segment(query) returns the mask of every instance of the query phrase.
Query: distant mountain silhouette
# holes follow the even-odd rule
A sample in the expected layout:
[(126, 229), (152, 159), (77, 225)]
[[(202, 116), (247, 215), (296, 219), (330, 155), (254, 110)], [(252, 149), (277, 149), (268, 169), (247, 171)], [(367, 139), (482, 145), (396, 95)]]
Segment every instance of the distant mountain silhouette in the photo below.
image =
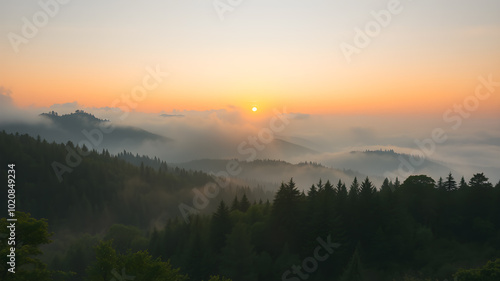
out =
[[(99, 146), (93, 148), (100, 150), (104, 148), (119, 148), (120, 150), (139, 145), (146, 141), (151, 141), (166, 142), (171, 141), (171, 139), (155, 134), (139, 128), (128, 126), (113, 126), (111, 121), (99, 118), (82, 110), (78, 110), (73, 113), (61, 115), (54, 111), (40, 114), (40, 124), (17, 123), (5, 125), (1, 128), (9, 132), (13, 132), (26, 133), (35, 137), (39, 135), (43, 138), (49, 141), (64, 142), (71, 141), (76, 144), (83, 140), (91, 141), (87, 135), (91, 135)], [(102, 137), (102, 141), (97, 142)]]
[(75, 125), (78, 127), (83, 127), (94, 126), (99, 125), (105, 122), (109, 122), (109, 120), (101, 119), (97, 118), (92, 114), (85, 112), (82, 110), (76, 110), (75, 112), (70, 114), (60, 115), (56, 112), (52, 111), (48, 113), (43, 113), (39, 115), (43, 117), (47, 118), (57, 124), (68, 129), (75, 129)]
[[(52, 113), (44, 113), (40, 116), (50, 119), (54, 124), (67, 131), (78, 133), (85, 129), (89, 131), (92, 129), (98, 129), (100, 125), (105, 127), (110, 125), (104, 124), (111, 122), (108, 120), (100, 119), (89, 113), (87, 113), (81, 110), (77, 110), (76, 112), (60, 116)], [(163, 141), (171, 140), (169, 139), (149, 132), (139, 128), (128, 126), (116, 126), (112, 133), (106, 134), (105, 141), (120, 141), (136, 143), (146, 140)]]
[[(234, 160), (238, 162), (238, 167), (241, 168), (241, 172), (233, 176), (238, 179), (236, 183), (242, 185), (246, 184), (251, 185), (258, 184), (265, 187), (278, 186), (284, 178), (293, 178), (299, 188), (306, 190), (310, 187), (311, 182), (315, 182), (321, 178), (325, 183), (328, 179), (335, 185), (340, 178), (344, 182), (350, 183), (355, 176), (362, 180), (366, 176), (360, 173), (350, 170), (344, 170), (329, 168), (317, 163), (301, 162), (303, 163), (295, 164), (279, 160), (255, 160), (250, 162)], [(226, 171), (228, 162), (232, 160), (212, 159), (201, 159), (183, 163), (170, 163), (169, 166), (176, 166), (182, 168), (202, 171), (207, 173), (212, 172), (216, 174), (221, 171)]]
[(171, 117), (184, 117), (184, 115), (180, 114), (162, 114), (159, 116), (168, 118)]
[(307, 155), (314, 155), (319, 153), (319, 152), (301, 145), (296, 144), (288, 141), (283, 140), (279, 138), (275, 138), (268, 144), (267, 144), (264, 150), (258, 152), (257, 159), (287, 159), (300, 157), (304, 157), (304, 161), (308, 159)]
[(428, 158), (421, 158), (407, 154), (398, 153), (393, 150), (368, 150), (364, 151), (354, 151), (332, 155), (321, 162), (328, 166), (346, 168), (358, 171), (371, 177), (384, 175), (388, 172), (398, 176), (400, 179), (412, 174), (425, 174), (433, 176), (437, 180), (439, 176), (443, 177), (447, 175), (450, 171), (457, 176), (460, 174), (447, 164)]

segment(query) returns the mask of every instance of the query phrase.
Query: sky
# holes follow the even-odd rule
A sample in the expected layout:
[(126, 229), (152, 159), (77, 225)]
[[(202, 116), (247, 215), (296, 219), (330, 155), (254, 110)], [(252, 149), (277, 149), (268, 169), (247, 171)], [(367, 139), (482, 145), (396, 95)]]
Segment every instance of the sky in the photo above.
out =
[[(6, 0), (0, 5), (0, 86), (18, 108), (34, 108), (76, 102), (85, 107), (117, 107), (116, 99), (122, 100), (143, 84), (153, 68), (168, 74), (147, 90), (144, 98), (134, 100), (130, 110), (149, 113), (184, 111), (200, 111), (237, 108), (248, 116), (270, 116), (273, 109), (286, 106), (289, 111), (303, 114), (350, 115), (395, 115), (440, 116), (455, 104), (461, 104), (472, 95), (479, 84), (478, 77), (490, 77), (494, 81), (500, 81), (500, 2), (495, 0), (466, 1), (406, 0), (381, 1), (377, 0), (343, 1), (250, 0), (132, 1), (101, 1), (61, 0), (21, 1)], [(487, 118), (498, 117), (500, 102), (498, 89), (485, 102), (481, 101), (473, 116)], [(255, 105), (257, 112), (250, 112)]]

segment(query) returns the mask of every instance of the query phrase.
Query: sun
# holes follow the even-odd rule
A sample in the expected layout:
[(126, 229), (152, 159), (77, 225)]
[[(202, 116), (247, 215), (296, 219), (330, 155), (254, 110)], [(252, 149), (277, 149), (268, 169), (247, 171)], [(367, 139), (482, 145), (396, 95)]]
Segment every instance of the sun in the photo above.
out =
[(256, 112), (258, 110), (257, 107), (253, 107), (252, 110), (254, 112)]

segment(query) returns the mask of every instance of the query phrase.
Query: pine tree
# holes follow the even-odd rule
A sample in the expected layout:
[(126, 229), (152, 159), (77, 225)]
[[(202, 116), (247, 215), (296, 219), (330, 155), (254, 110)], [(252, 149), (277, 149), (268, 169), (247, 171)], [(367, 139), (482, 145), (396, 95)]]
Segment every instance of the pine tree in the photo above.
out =
[(336, 197), (336, 201), (334, 205), (335, 211), (339, 214), (344, 214), (346, 211), (346, 207), (348, 195), (347, 189), (344, 183), (339, 179), (339, 180), (335, 188), (335, 191), (337, 195)]
[(457, 189), (457, 185), (456, 182), (453, 177), (451, 171), (446, 179), (445, 187), (447, 191), (451, 191)]
[(281, 224), (288, 228), (294, 226), (298, 217), (300, 213), (300, 193), (292, 179), (286, 184), (282, 183), (280, 188), (276, 194), (275, 198), (273, 202), (272, 211), (272, 216), (276, 222)]
[(309, 190), (307, 195), (308, 195), (309, 198), (314, 198), (318, 193), (318, 192), (315, 185), (313, 184)]
[(140, 167), (140, 176), (143, 177), (145, 173), (145, 167), (144, 162), (141, 162)]
[(371, 182), (367, 176), (366, 179), (362, 182), (361, 187), (358, 198), (359, 202), (357, 205), (358, 216), (359, 220), (358, 228), (360, 237), (362, 241), (367, 241), (372, 236), (376, 229), (378, 211), (376, 206), (375, 197), (375, 193), (376, 189)]
[(397, 190), (401, 185), (400, 181), (399, 180), (397, 176), (394, 183), (394, 189)]
[(359, 193), (361, 199), (362, 198), (367, 198), (364, 200), (371, 200), (372, 197), (375, 191), (375, 188), (367, 176), (365, 180), (366, 181), (363, 181), (361, 185), (361, 189)]
[(459, 188), (463, 190), (464, 189), (468, 187), (468, 186), (463, 176), (462, 176), (460, 181)]
[(365, 280), (364, 275), (364, 271), (363, 266), (361, 262), (360, 255), (360, 245), (358, 244), (354, 252), (346, 269), (342, 275), (340, 279), (342, 281), (363, 281)]
[(340, 228), (340, 221), (335, 211), (335, 192), (329, 180), (324, 185), (322, 193), (314, 204), (316, 205), (315, 212), (311, 220), (313, 224), (311, 229), (315, 234), (315, 237), (310, 237), (313, 239), (318, 236), (325, 236), (330, 234)]
[(206, 252), (204, 252), (204, 248), (201, 237), (201, 229), (199, 226), (200, 222), (196, 221), (197, 226), (194, 231), (194, 236), (190, 242), (187, 248), (186, 253), (187, 256), (184, 269), (186, 270), (191, 278), (195, 280), (200, 280), (207, 275), (207, 265)]
[(388, 178), (385, 178), (381, 187), (381, 192), (392, 191), (391, 185), (390, 184)]
[(348, 197), (350, 198), (351, 202), (356, 199), (359, 192), (359, 184), (357, 178), (358, 177), (355, 177), (350, 187)]
[(250, 203), (245, 193), (244, 193), (242, 197), (240, 202), (239, 203), (238, 209), (243, 212), (245, 212), (249, 209), (250, 205)]
[(440, 190), (444, 189), (444, 185), (442, 177), (440, 177), (436, 185), (436, 187)]
[(269, 198), (268, 200), (267, 198), (266, 203), (264, 203), (263, 214), (264, 215), (268, 215), (271, 211), (271, 205), (269, 201)]
[(231, 211), (239, 210), (240, 206), (239, 208), (239, 202), (237, 196), (235, 196), (232, 203), (231, 207)]
[(225, 244), (225, 239), (226, 235), (230, 233), (232, 227), (232, 223), (230, 217), (230, 212), (227, 206), (223, 200), (222, 200), (219, 205), (216, 212), (213, 214), (212, 219), (210, 223), (210, 232), (209, 236), (210, 244), (216, 253), (220, 251)]
[(291, 265), (298, 264), (300, 263), (299, 256), (295, 254), (291, 251), (290, 250), (288, 243), (285, 243), (280, 251), (280, 254), (276, 259), (273, 266), (273, 272), (276, 274), (272, 280), (282, 280), (282, 275), (285, 270), (289, 269)]
[(358, 202), (359, 184), (356, 177), (355, 177), (349, 189), (345, 218), (348, 227), (350, 238), (354, 241), (358, 241), (360, 238), (360, 219), (359, 221), (360, 216), (358, 208), (359, 204)]
[(323, 191), (324, 187), (323, 183), (322, 185), (322, 180), (320, 177), (320, 179), (317, 185), (316, 185), (318, 189), (318, 193), (319, 192)]
[(303, 200), (298, 189), (296, 187), (292, 178), (287, 184), (282, 183), (280, 188), (276, 194), (273, 203), (271, 211), (271, 218), (274, 243), (276, 247), (281, 247), (285, 242), (289, 242), (291, 247), (296, 247), (302, 233), (301, 229), (302, 205)]
[(227, 237), (227, 245), (222, 249), (220, 271), (225, 275), (235, 280), (250, 281), (256, 280), (256, 273), (253, 269), (256, 261), (256, 253), (254, 252), (254, 248), (251, 242), (250, 232), (246, 224), (240, 223), (235, 225), (232, 231)]
[(335, 191), (333, 186), (328, 179), (324, 186), (323, 191), (324, 189), (324, 197), (325, 197), (327, 202), (331, 205), (332, 204), (334, 199), (335, 199)]
[(348, 193), (346, 187), (344, 183), (339, 179), (339, 180), (336, 186), (336, 192), (339, 198), (347, 198)]

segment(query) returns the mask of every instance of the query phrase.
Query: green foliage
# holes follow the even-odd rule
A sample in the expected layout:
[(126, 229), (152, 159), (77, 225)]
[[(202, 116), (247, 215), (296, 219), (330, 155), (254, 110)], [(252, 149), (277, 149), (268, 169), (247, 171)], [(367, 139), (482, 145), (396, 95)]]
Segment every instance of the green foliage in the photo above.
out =
[(239, 204), (239, 202), (237, 196), (235, 196), (231, 206), (231, 211), (235, 211), (240, 209)]
[(459, 188), (461, 189), (465, 189), (469, 187), (466, 182), (463, 176), (462, 177), (460, 181)]
[(274, 272), (274, 278), (272, 279), (279, 279), (284, 271), (288, 269), (293, 265), (300, 264), (300, 260), (298, 255), (293, 253), (290, 249), (289, 245), (286, 243), (283, 247), (283, 248), (279, 256), (277, 256), (272, 269), (272, 272)]
[(232, 228), (232, 224), (231, 220), (229, 216), (229, 210), (224, 201), (221, 201), (217, 210), (212, 217), (210, 229), (210, 244), (214, 252), (219, 252), (225, 244), (225, 239), (227, 234), (229, 234)]
[(286, 184), (282, 183), (277, 193), (273, 202), (272, 215), (273, 221), (280, 224), (284, 229), (289, 230), (294, 230), (297, 226), (297, 218), (299, 218), (301, 210), (301, 198), (300, 193), (292, 179)]
[(188, 276), (180, 274), (180, 270), (172, 268), (169, 262), (164, 262), (159, 259), (155, 259), (146, 251), (140, 251), (134, 253), (130, 252), (126, 254), (119, 254), (112, 246), (112, 241), (104, 241), (95, 247), (96, 256), (96, 260), (87, 270), (86, 280), (98, 281), (119, 280), (148, 280), (155, 281), (166, 280), (177, 281), (188, 280)]
[(254, 271), (254, 267), (256, 256), (251, 242), (251, 238), (247, 226), (241, 223), (237, 223), (234, 227), (231, 233), (227, 237), (226, 246), (222, 249), (220, 271), (225, 275), (237, 280), (247, 281), (252, 280), (256, 280), (258, 274)]
[(440, 189), (444, 189), (445, 187), (445, 185), (443, 181), (442, 177), (440, 177), (436, 185), (437, 188)]
[[(277, 280), (294, 265), (302, 265), (303, 259), (313, 256), (319, 239), (331, 236), (333, 242), (341, 244), (327, 259), (318, 263), (318, 269), (309, 274), (308, 281), (343, 280), (450, 280), (453, 272), (470, 278), (492, 274), (498, 269), (498, 261), (488, 263), (486, 268), (456, 271), (461, 267), (478, 265), (500, 256), (500, 186), (493, 187), (484, 174), (474, 174), (468, 184), (462, 176), (457, 190), (451, 172), (442, 183), (444, 188), (437, 190), (435, 180), (425, 175), (410, 176), (404, 182), (385, 180), (379, 191), (367, 177), (360, 183), (356, 178), (350, 185), (339, 179), (335, 187), (329, 181), (313, 184), (306, 194), (291, 180), (281, 185), (271, 204), (262, 190), (229, 186), (223, 189), (201, 214), (193, 215), (188, 225), (178, 217), (178, 200), (192, 204), (191, 188), (213, 181), (209, 175), (167, 166), (157, 159), (151, 160), (127, 154), (136, 164), (132, 165), (106, 152), (91, 151), (81, 164), (59, 182), (46, 163), (65, 162), (66, 147), (77, 148), (72, 144), (64, 145), (52, 144), (25, 136), (0, 133), (0, 154), (34, 172), (19, 178), (19, 208), (47, 218), (53, 231), (61, 237), (70, 236), (67, 243), (61, 242), (55, 248), (41, 247), (49, 242), (46, 221), (20, 216), (17, 234), (22, 243), (18, 250), (20, 266), (18, 280), (99, 280), (109, 281), (117, 276), (134, 276), (136, 280), (186, 280), (188, 276), (193, 280)], [(52, 270), (75, 271), (74, 276)], [(5, 231), (6, 219), (1, 219), (1, 232)], [(232, 212), (225, 202), (233, 202)], [(4, 270), (6, 252), (1, 257)], [(50, 271), (42, 261), (50, 261)], [(249, 204), (260, 199), (265, 203)], [(5, 167), (0, 166), (0, 172), (5, 172)]]
[(95, 258), (95, 254), (93, 249), (98, 243), (100, 239), (96, 236), (92, 236), (88, 234), (85, 234), (66, 243), (64, 249), (65, 251), (57, 255), (50, 264), (51, 268), (57, 270), (70, 271), (75, 273), (76, 275), (67, 280), (81, 280), (81, 276), (84, 276), (85, 272), (87, 266), (93, 262)]
[(402, 187), (407, 188), (433, 188), (435, 185), (435, 181), (431, 178), (425, 175), (412, 175), (407, 178), (403, 183)]
[(132, 226), (128, 226), (120, 224), (115, 224), (110, 227), (107, 233), (104, 237), (105, 240), (113, 240), (113, 247), (120, 253), (126, 253), (129, 248), (133, 251), (145, 250), (147, 248), (148, 240), (144, 238), (139, 228)]
[[(42, 253), (40, 247), (51, 242), (49, 238), (51, 235), (48, 231), (48, 225), (45, 219), (37, 220), (27, 213), (17, 211), (15, 213), (16, 223), (8, 222), (6, 218), (0, 218), (0, 234), (4, 234), (6, 238), (10, 236), (10, 229), (6, 227), (15, 224), (15, 239), (11, 240), (6, 239), (2, 239), (0, 251), (0, 272), (1, 280), (38, 280), (42, 281), (47, 280), (52, 280), (55, 276), (66, 277), (71, 274), (58, 271), (54, 271), (48, 270), (47, 265), (40, 260)], [(10, 262), (10, 257), (6, 256), (11, 254), (10, 248), (15, 248), (15, 274), (8, 271), (10, 267), (7, 263)]]
[(488, 261), (487, 264), (480, 268), (472, 269), (459, 269), (455, 275), (457, 281), (496, 281), (500, 280), (500, 259), (496, 259), (495, 261)]
[(447, 191), (451, 191), (457, 189), (457, 185), (456, 182), (453, 177), (451, 172), (450, 172), (446, 179), (445, 186), (445, 187)]
[(357, 196), (359, 192), (359, 184), (357, 178), (358, 177), (355, 177), (349, 189), (349, 193), (348, 195), (351, 201), (355, 201)]
[(353, 255), (346, 269), (342, 275), (340, 279), (342, 281), (361, 281), (365, 280), (364, 273), (364, 269), (362, 264), (361, 261), (359, 253), (359, 245), (358, 245), (355, 250)]
[(491, 188), (492, 186), (492, 184), (488, 182), (488, 178), (483, 174), (485, 173), (477, 173), (471, 178), (469, 182), (469, 186), (473, 188)]
[[(140, 168), (106, 152), (89, 151), (89, 155), (81, 157), (75, 153), (81, 149), (70, 142), (63, 144), (50, 143), (24, 135), (11, 135), (0, 131), (0, 150), (1, 160), (0, 171), (2, 175), (7, 167), (5, 161), (13, 161), (26, 172), (16, 180), (16, 184), (23, 187), (16, 190), (16, 196), (20, 199), (17, 208), (47, 219), (51, 224), (51, 228), (56, 232), (66, 229), (80, 233), (96, 233), (110, 227), (110, 223), (125, 223), (146, 229), (159, 214), (167, 212), (173, 217), (179, 214), (178, 206), (179, 200), (192, 201), (192, 194), (184, 194), (181, 190), (204, 185), (215, 180), (205, 173), (172, 169), (160, 172), (148, 166), (144, 167), (145, 172), (141, 173)], [(53, 168), (54, 164), (68, 166), (69, 170), (63, 173), (61, 182)], [(82, 161), (75, 167), (69, 167), (66, 159), (73, 159), (69, 151), (73, 151)]]
[(245, 212), (249, 209), (251, 204), (250, 203), (246, 195), (247, 194), (243, 194), (241, 201), (239, 203), (239, 210), (243, 212)]

